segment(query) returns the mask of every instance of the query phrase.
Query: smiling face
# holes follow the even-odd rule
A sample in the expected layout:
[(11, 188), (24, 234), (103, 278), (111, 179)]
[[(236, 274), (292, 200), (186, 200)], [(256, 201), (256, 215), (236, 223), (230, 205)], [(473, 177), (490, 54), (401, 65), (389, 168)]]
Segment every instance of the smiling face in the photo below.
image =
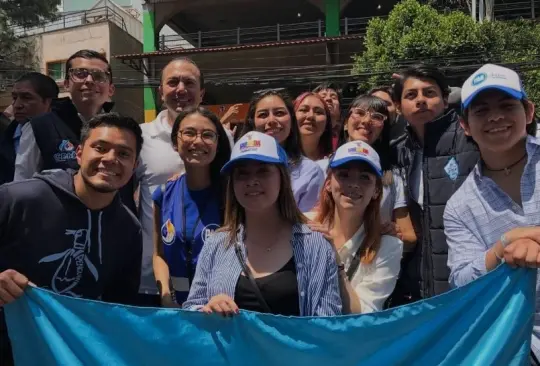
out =
[(307, 137), (307, 136), (320, 139), (326, 127), (327, 121), (325, 106), (321, 100), (312, 95), (306, 97), (299, 106), (296, 111), (296, 116), (299, 128), (300, 134)]
[(442, 90), (434, 80), (428, 79), (422, 79), (411, 77), (404, 82), (399, 109), (401, 113), (410, 124), (414, 126), (419, 126), (435, 120), (443, 114), (447, 106), (447, 102), (443, 96)]
[(181, 111), (190, 106), (199, 106), (204, 95), (204, 91), (200, 82), (201, 75), (199, 69), (191, 62), (184, 60), (179, 60), (169, 63), (163, 70), (161, 84), (159, 88), (159, 92), (163, 102), (172, 117), (175, 118)]
[(234, 193), (237, 201), (246, 211), (259, 212), (264, 211), (273, 206), (277, 203), (280, 191), (281, 179), (279, 168), (275, 165), (254, 161), (247, 161), (239, 162), (233, 169), (232, 176)]
[[(85, 79), (80, 79), (72, 74), (65, 82), (65, 86), (69, 91), (73, 100), (76, 105), (87, 105), (97, 109), (101, 108), (104, 103), (108, 102), (114, 93), (115, 88), (110, 79), (110, 75), (102, 80), (96, 80), (89, 74)], [(76, 70), (85, 69), (95, 71), (101, 74), (108, 73), (108, 64), (99, 59), (87, 59), (80, 57), (71, 60), (71, 69)]]
[(284, 101), (278, 96), (270, 95), (260, 100), (256, 105), (254, 118), (255, 130), (272, 136), (281, 144), (283, 144), (289, 136), (291, 132), (291, 117)]
[(106, 126), (105, 125), (92, 129), (87, 138), (82, 145), (78, 146), (76, 154), (78, 164), (81, 166), (79, 171), (86, 185), (95, 191), (101, 193), (108, 193), (116, 191), (128, 183), (133, 173), (136, 163), (136, 150), (137, 146), (135, 134), (129, 130)]
[(472, 137), (482, 151), (487, 150), (497, 152), (503, 152), (508, 151), (520, 141), (528, 135), (526, 129), (528, 124), (532, 123), (534, 115), (534, 106), (531, 102), (526, 102), (527, 108), (524, 107), (522, 101), (512, 98), (505, 93), (497, 90), (488, 90), (477, 96), (467, 110), (467, 121), (462, 124), (467, 135)]
[(216, 156), (218, 140), (218, 136), (216, 128), (212, 122), (207, 118), (198, 113), (194, 113), (187, 116), (180, 122), (179, 131), (177, 137), (177, 145), (180, 156), (186, 165), (201, 166), (207, 166), (213, 161)]
[(367, 105), (361, 103), (351, 108), (350, 115), (345, 124), (345, 128), (349, 136), (349, 141), (363, 141), (371, 145), (381, 136), (387, 116), (382, 113), (369, 108)]
[(377, 198), (379, 194), (377, 187), (377, 178), (374, 172), (366, 163), (358, 162), (351, 162), (340, 167), (332, 169), (325, 184), (325, 188), (330, 194), (337, 207), (350, 210), (354, 210), (360, 213), (364, 212), (367, 207), (372, 200)]

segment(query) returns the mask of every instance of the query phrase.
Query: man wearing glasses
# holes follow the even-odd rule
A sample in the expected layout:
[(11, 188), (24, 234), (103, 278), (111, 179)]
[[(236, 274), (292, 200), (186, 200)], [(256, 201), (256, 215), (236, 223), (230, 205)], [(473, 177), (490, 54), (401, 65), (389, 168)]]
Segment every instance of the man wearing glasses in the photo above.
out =
[(66, 62), (66, 73), (64, 83), (65, 88), (71, 94), (71, 98), (61, 98), (54, 101), (50, 112), (30, 120), (22, 129), (15, 165), (14, 181), (32, 178), (34, 174), (43, 170), (56, 169), (78, 169), (75, 153), (76, 148), (79, 144), (80, 134), (82, 123), (103, 112), (109, 112), (112, 108), (112, 103), (109, 102), (114, 93), (115, 88), (112, 82), (112, 71), (106, 58), (101, 54), (92, 50), (81, 50), (72, 55)]

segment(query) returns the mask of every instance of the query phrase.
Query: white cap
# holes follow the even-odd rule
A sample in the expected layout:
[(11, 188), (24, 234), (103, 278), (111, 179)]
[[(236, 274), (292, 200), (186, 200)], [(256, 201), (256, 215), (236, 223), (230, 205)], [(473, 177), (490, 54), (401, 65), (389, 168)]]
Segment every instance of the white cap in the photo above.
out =
[(248, 133), (237, 141), (232, 150), (230, 161), (225, 164), (220, 172), (224, 173), (228, 172), (235, 163), (241, 160), (253, 160), (268, 163), (280, 164), (286, 166), (287, 166), (288, 162), (287, 154), (279, 144), (276, 139), (263, 133), (253, 131)]
[(380, 163), (380, 158), (377, 152), (368, 144), (362, 141), (352, 141), (340, 146), (332, 157), (329, 163), (330, 168), (336, 168), (352, 161), (357, 161), (364, 162), (370, 165), (378, 176), (382, 176), (382, 171)]
[(521, 100), (527, 98), (519, 75), (513, 70), (501, 66), (490, 64), (486, 64), (479, 69), (466, 80), (461, 91), (462, 109), (468, 108), (475, 97), (480, 93), (486, 90), (492, 89), (496, 89), (506, 93), (512, 97)]

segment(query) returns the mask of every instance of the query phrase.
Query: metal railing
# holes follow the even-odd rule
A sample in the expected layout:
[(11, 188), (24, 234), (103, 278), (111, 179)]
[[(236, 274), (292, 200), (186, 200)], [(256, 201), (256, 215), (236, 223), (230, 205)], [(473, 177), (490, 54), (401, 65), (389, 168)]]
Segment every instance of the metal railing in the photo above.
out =
[[(279, 24), (268, 26), (249, 28), (240, 28), (225, 30), (191, 33), (176, 35), (161, 36), (159, 40), (159, 49), (162, 50), (230, 46), (258, 43), (275, 42), (300, 39), (316, 38), (325, 36), (325, 23), (322, 19), (317, 21), (288, 24)], [(365, 30), (365, 25), (367, 25), (368, 18), (353, 18), (347, 20), (348, 27), (344, 27), (345, 23), (342, 22), (342, 34), (362, 34)]]
[(112, 22), (142, 42), (142, 25), (140, 21), (128, 15), (121, 15), (119, 11), (107, 6), (79, 12), (63, 13), (57, 20), (35, 27), (28, 28), (19, 26), (13, 28), (15, 36), (23, 37), (76, 27), (103, 22)]

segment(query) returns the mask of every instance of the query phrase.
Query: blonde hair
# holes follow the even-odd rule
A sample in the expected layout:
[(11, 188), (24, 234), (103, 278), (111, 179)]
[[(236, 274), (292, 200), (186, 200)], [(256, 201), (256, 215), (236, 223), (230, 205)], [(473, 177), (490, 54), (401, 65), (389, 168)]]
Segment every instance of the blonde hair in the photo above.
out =
[[(273, 164), (278, 168), (280, 175), (280, 189), (277, 201), (278, 209), (281, 218), (293, 225), (299, 223), (306, 223), (307, 220), (298, 207), (293, 195), (289, 170), (283, 165)], [(236, 239), (237, 232), (240, 226), (245, 224), (246, 215), (245, 210), (240, 204), (235, 196), (234, 189), (233, 174), (234, 166), (227, 179), (226, 190), (225, 216), (223, 225), (220, 231), (228, 232), (228, 245), (232, 244)]]
[[(370, 264), (374, 259), (380, 247), (381, 239), (381, 234), (380, 204), (382, 197), (382, 188), (383, 184), (381, 178), (377, 176), (376, 183), (376, 188), (379, 193), (377, 198), (371, 200), (364, 213), (364, 225), (365, 237), (359, 249), (359, 256), (361, 259), (361, 263)], [(332, 179), (333, 173), (331, 169), (329, 169), (328, 175), (321, 191), (319, 204), (315, 221), (324, 224), (328, 224), (330, 228), (334, 225), (335, 217), (335, 209), (336, 205), (331, 194), (326, 188)]]

